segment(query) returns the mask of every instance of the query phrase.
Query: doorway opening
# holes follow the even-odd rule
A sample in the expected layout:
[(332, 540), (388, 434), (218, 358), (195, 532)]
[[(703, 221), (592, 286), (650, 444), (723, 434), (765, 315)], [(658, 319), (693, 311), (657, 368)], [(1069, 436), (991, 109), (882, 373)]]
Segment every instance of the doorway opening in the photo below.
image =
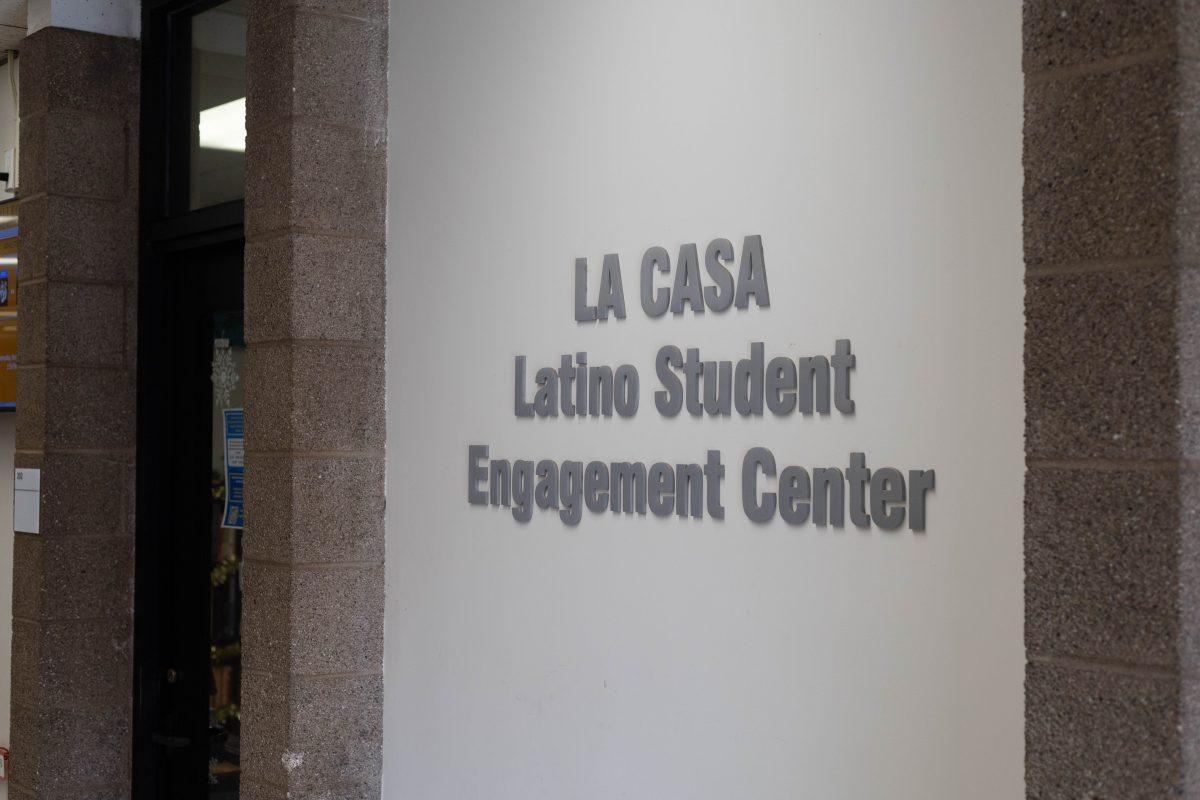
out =
[(243, 232), (246, 0), (166, 0), (143, 3), (142, 172), (142, 240), (139, 269), (138, 460), (133, 762), (133, 796), (142, 800), (237, 798), (240, 784), (241, 572), (243, 513)]

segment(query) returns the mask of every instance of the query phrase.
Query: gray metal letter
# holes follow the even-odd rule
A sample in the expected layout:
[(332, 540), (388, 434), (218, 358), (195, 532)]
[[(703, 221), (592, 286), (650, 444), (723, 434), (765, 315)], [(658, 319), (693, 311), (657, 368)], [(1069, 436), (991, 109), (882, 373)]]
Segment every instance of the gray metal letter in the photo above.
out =
[(705, 301), (709, 309), (715, 312), (726, 311), (734, 302), (734, 284), (732, 276), (726, 265), (734, 260), (734, 248), (728, 239), (719, 238), (713, 240), (707, 247), (705, 257), (705, 267), (710, 277), (717, 285), (704, 288)]
[[(576, 412), (573, 400), (574, 369), (571, 355), (565, 354), (560, 358), (559, 379), (559, 388), (561, 405), (564, 415), (572, 418)], [(581, 415), (586, 409), (580, 409)]]
[(721, 415), (726, 416), (731, 415), (732, 391), (732, 362), (725, 360), (719, 362), (713, 361), (703, 361), (702, 375), (704, 383), (704, 412), (711, 416)]
[(686, 406), (688, 413), (694, 416), (700, 416), (704, 413), (700, 395), (700, 378), (703, 366), (700, 360), (698, 348), (687, 348), (687, 355), (684, 365)]
[(487, 461), (489, 454), (489, 447), (485, 445), (468, 445), (468, 503), (474, 505), (487, 505), (487, 494), (486, 490), (479, 488), (479, 481), (487, 479), (488, 472), (487, 467), (477, 463), (482, 459)]
[(577, 525), (582, 516), (583, 506), (582, 498), (583, 482), (583, 463), (576, 461), (565, 461), (562, 466), (560, 473), (560, 500), (561, 506), (559, 514), (561, 520), (569, 526)]
[(763, 412), (763, 354), (764, 346), (762, 342), (752, 342), (750, 359), (739, 359), (734, 375), (734, 404), (739, 415), (746, 416), (752, 415), (761, 416)]
[(850, 395), (850, 370), (854, 369), (856, 364), (856, 356), (851, 353), (851, 344), (849, 339), (836, 340), (834, 355), (831, 360), (834, 371), (834, 405), (844, 415), (854, 414), (855, 404)]
[(744, 309), (748, 307), (750, 295), (754, 295), (758, 306), (764, 308), (770, 305), (761, 236), (754, 235), (745, 237), (736, 289), (735, 304), (737, 308)]
[[(866, 483), (871, 480), (871, 471), (865, 467), (865, 457), (863, 453), (850, 453), (850, 464), (846, 474), (849, 485), (849, 512), (852, 523), (859, 528), (869, 528), (871, 519), (866, 513), (864, 499)], [(872, 498), (872, 509), (874, 506), (874, 498)]]
[(706, 487), (706, 506), (709, 516), (714, 519), (724, 519), (724, 508), (721, 501), (721, 484), (725, 476), (725, 468), (721, 461), (720, 451), (710, 449), (707, 454), (704, 472)]
[[(893, 468), (886, 467), (877, 470), (871, 478), (871, 514), (877, 525), (884, 530), (894, 530), (903, 524), (905, 514), (904, 501), (906, 496), (904, 479), (901, 472)], [(899, 504), (888, 508), (887, 503)]]
[(597, 313), (595, 308), (587, 305), (586, 295), (587, 273), (587, 258), (576, 258), (575, 263), (575, 321), (580, 322), (590, 322), (596, 319)]
[(776, 498), (774, 492), (763, 492), (760, 504), (757, 489), (757, 472), (761, 468), (764, 475), (772, 476), (776, 475), (776, 464), (772, 453), (766, 448), (754, 447), (747, 452), (744, 458), (742, 472), (742, 500), (745, 513), (750, 520), (759, 523), (766, 523), (774, 516), (776, 505)]
[(525, 356), (519, 355), (515, 357), (514, 392), (514, 407), (515, 415), (519, 418), (533, 416), (533, 405), (524, 399), (525, 393)]
[(558, 417), (558, 399), (557, 392), (558, 388), (557, 373), (553, 368), (544, 367), (539, 369), (535, 377), (535, 382), (539, 387), (534, 397), (533, 408), (537, 415), (543, 417)]
[(782, 471), (779, 481), (778, 498), (780, 516), (790, 525), (801, 525), (809, 518), (809, 503), (811, 490), (809, 476), (804, 468), (796, 466), (789, 466)]
[(909, 477), (910, 498), (909, 506), (909, 529), (915, 532), (921, 532), (925, 530), (926, 518), (926, 493), (935, 489), (935, 470), (929, 470), (925, 471), (909, 470)]
[(647, 510), (647, 472), (644, 464), (640, 462), (615, 462), (610, 466), (611, 484), (611, 510), (615, 513), (621, 512), (628, 513), (635, 511), (644, 516)]
[(676, 469), (676, 512), (679, 517), (691, 516), (698, 519), (702, 516), (703, 502), (703, 470), (699, 464), (677, 464)]
[(590, 367), (588, 379), (589, 391), (588, 412), (590, 416), (600, 416), (611, 417), (613, 412), (613, 398), (614, 390), (612, 368), (606, 365)]
[(608, 495), (609, 483), (609, 474), (607, 465), (603, 462), (593, 461), (588, 464), (585, 473), (585, 500), (587, 507), (590, 511), (599, 513), (607, 510), (609, 503)]
[(683, 387), (678, 377), (671, 368), (678, 368), (682, 366), (682, 355), (678, 347), (669, 344), (660, 349), (656, 358), (656, 371), (659, 379), (664, 388), (655, 393), (655, 405), (662, 416), (673, 417), (679, 413), (683, 405)]
[(657, 462), (651, 466), (649, 473), (649, 507), (652, 514), (662, 517), (669, 516), (674, 508), (674, 474), (670, 465), (662, 462)]
[(514, 519), (519, 522), (527, 522), (531, 519), (533, 508), (534, 486), (534, 466), (532, 461), (518, 460), (513, 464), (512, 483), (512, 514)]
[(538, 506), (543, 509), (558, 508), (558, 485), (559, 479), (557, 462), (550, 460), (542, 460), (537, 464), (536, 473), (539, 479), (535, 492), (536, 501)]
[(655, 246), (648, 249), (644, 255), (641, 266), (641, 303), (645, 313), (650, 317), (659, 317), (668, 310), (670, 303), (670, 292), (664, 288), (655, 292), (653, 286), (653, 273), (656, 266), (659, 272), (668, 273), (670, 270), (670, 256), (664, 248)]
[(813, 473), (813, 507), (812, 512), (814, 524), (821, 525), (831, 524), (835, 527), (844, 527), (845, 490), (843, 473), (837, 468), (814, 468)]
[(681, 248), (676, 270), (674, 285), (672, 292), (671, 305), (672, 314), (679, 315), (683, 313), (683, 305), (686, 301), (697, 314), (704, 312), (702, 284), (698, 261), (696, 244), (683, 244)]
[(603, 261), (601, 282), (598, 303), (598, 319), (607, 319), (609, 308), (612, 308), (617, 319), (624, 319), (626, 314), (622, 280), (619, 258), (617, 254), (606, 254)]
[(614, 394), (616, 410), (619, 415), (625, 417), (633, 417), (639, 408), (640, 396), (639, 375), (635, 367), (631, 365), (621, 365), (615, 372), (615, 390)]
[(805, 415), (812, 415), (814, 408), (814, 399), (817, 412), (828, 415), (830, 409), (830, 387), (829, 362), (823, 355), (798, 359), (799, 379), (798, 395), (800, 412)]
[(776, 415), (782, 416), (792, 413), (796, 406), (796, 398), (795, 393), (797, 382), (796, 365), (789, 357), (776, 357), (771, 360), (766, 369), (766, 379), (765, 396), (768, 409)]

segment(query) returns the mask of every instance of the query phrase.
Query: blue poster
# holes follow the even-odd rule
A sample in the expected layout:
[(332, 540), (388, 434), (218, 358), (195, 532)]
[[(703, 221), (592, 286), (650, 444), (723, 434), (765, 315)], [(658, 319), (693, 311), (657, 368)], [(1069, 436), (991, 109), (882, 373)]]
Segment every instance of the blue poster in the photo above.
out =
[(224, 457), (226, 493), (222, 527), (234, 529), (243, 529), (245, 523), (244, 500), (244, 411), (240, 408), (223, 410), (224, 430)]

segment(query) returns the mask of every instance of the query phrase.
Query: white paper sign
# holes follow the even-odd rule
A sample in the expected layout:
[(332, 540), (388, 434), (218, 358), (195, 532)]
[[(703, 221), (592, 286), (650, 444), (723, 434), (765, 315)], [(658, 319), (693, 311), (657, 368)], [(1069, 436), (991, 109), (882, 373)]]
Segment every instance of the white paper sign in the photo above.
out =
[(40, 534), (40, 469), (19, 468), (15, 470), (13, 515), (14, 531), (33, 534)]

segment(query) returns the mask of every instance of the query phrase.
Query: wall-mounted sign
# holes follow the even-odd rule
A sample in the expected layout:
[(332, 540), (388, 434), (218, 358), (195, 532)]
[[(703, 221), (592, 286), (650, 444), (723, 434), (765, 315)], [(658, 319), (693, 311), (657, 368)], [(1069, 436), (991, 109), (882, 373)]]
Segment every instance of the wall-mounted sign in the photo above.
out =
[(40, 534), (40, 469), (19, 468), (15, 469), (13, 518), (14, 531), (32, 534)]
[(223, 409), (224, 433), (224, 458), (226, 489), (225, 504), (221, 527), (237, 529), (244, 529), (245, 521), (244, 498), (244, 413), (242, 408)]
[[(510, 508), (514, 519), (526, 523), (536, 509), (557, 513), (564, 524), (578, 525), (585, 510), (596, 513), (725, 518), (722, 485), (727, 470), (721, 451), (708, 449), (703, 463), (508, 459), (491, 458), (488, 445), (472, 444), (467, 451), (467, 497), (469, 504)], [(767, 359), (765, 342), (750, 342), (748, 357), (740, 360), (705, 360), (698, 347), (660, 346), (652, 361), (659, 388), (654, 391), (654, 409), (660, 416), (731, 417), (855, 415), (850, 379), (858, 364), (849, 339), (837, 339), (829, 356), (781, 354)], [(925, 530), (927, 494), (936, 487), (933, 469), (869, 468), (863, 452), (850, 452), (844, 472), (840, 466), (780, 466), (769, 448), (757, 445), (743, 453), (739, 474), (743, 513), (758, 524), (779, 516), (791, 525), (844, 526), (847, 517), (858, 528)], [(714, 239), (705, 250), (702, 276), (697, 245), (684, 243), (673, 268), (666, 249), (652, 246), (642, 257), (640, 272), (640, 303), (647, 316), (722, 313), (733, 307), (767, 309), (770, 304), (762, 237), (746, 236), (735, 281), (732, 269), (736, 254), (729, 239)], [(530, 381), (525, 355), (514, 357), (514, 415), (518, 418), (633, 417), (641, 407), (639, 370), (633, 364), (589, 365), (587, 353), (563, 354), (558, 364), (539, 367)], [(587, 302), (587, 259), (575, 261), (575, 321), (583, 324), (627, 318), (620, 258), (611, 253), (603, 258), (596, 303)], [(670, 286), (657, 284), (660, 276), (673, 274)]]

